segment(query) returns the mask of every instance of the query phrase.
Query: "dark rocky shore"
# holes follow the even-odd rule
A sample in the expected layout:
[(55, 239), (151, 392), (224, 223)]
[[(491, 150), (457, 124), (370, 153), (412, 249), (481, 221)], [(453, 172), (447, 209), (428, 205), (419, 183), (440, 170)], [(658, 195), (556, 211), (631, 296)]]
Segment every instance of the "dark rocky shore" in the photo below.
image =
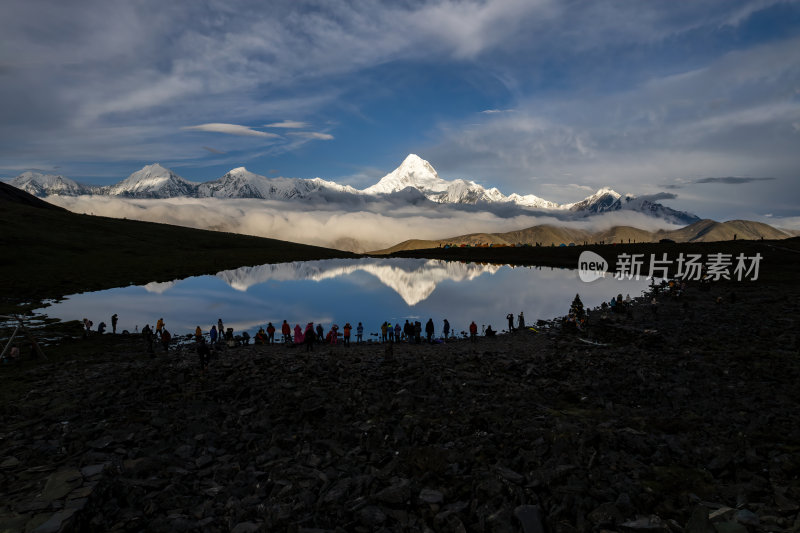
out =
[[(589, 332), (525, 331), (472, 343), (464, 340), (436, 345), (395, 345), (389, 353), (383, 345), (303, 347), (251, 346), (219, 350), (206, 374), (200, 372), (197, 356), (190, 348), (149, 359), (139, 337), (117, 336), (102, 354), (2, 371), (5, 386), (0, 433), (0, 531), (490, 531), (559, 532), (611, 530), (638, 533), (755, 533), (763, 531), (800, 531), (800, 358), (798, 354), (798, 285), (730, 283), (703, 293), (694, 285), (678, 300), (660, 296), (656, 314), (644, 298), (628, 314), (592, 315)], [(76, 349), (99, 342), (97, 337), (73, 343)], [(574, 295), (564, 295), (565, 313)]]

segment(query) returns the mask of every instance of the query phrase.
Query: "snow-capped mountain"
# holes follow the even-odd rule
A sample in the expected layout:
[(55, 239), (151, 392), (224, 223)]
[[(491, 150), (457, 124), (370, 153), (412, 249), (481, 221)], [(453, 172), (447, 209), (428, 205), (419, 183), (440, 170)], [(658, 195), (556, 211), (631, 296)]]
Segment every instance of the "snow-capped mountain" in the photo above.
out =
[(269, 191), (269, 184), (267, 178), (253, 173), (241, 166), (230, 171), (218, 179), (213, 181), (202, 183), (198, 186), (198, 196), (207, 197), (221, 197), (230, 198), (234, 197), (257, 198), (266, 198), (265, 191)]
[(505, 196), (496, 188), (486, 189), (475, 182), (461, 179), (450, 181), (442, 179), (430, 163), (415, 154), (409, 154), (398, 168), (385, 176), (376, 184), (363, 190), (363, 194), (372, 195), (389, 194), (398, 192), (409, 187), (417, 190), (430, 200), (437, 203), (462, 204), (475, 204), (479, 202), (500, 202), (507, 201)]
[(486, 188), (473, 181), (463, 179), (447, 180), (441, 178), (431, 164), (415, 154), (409, 154), (400, 165), (373, 185), (362, 190), (318, 178), (310, 179), (278, 177), (270, 178), (253, 173), (242, 167), (233, 169), (218, 179), (198, 184), (185, 180), (172, 171), (156, 163), (144, 167), (116, 185), (105, 187), (90, 187), (79, 184), (62, 176), (47, 176), (26, 171), (10, 183), (37, 196), (98, 194), (136, 198), (206, 197), (267, 199), (272, 200), (309, 200), (341, 205), (345, 208), (380, 200), (402, 205), (432, 203), (455, 205), (478, 205), (488, 210), (526, 209), (545, 210), (550, 214), (565, 217), (581, 217), (612, 211), (628, 210), (639, 212), (674, 223), (686, 225), (700, 219), (695, 215), (671, 209), (655, 202), (653, 197), (637, 197), (629, 194), (623, 196), (606, 186), (581, 201), (567, 204), (558, 204), (533, 195), (504, 194), (496, 188)]
[(559, 209), (560, 205), (552, 201), (546, 200), (532, 194), (526, 195), (520, 195), (516, 193), (513, 193), (506, 197), (507, 201), (523, 206), (541, 209)]
[(578, 202), (560, 205), (560, 208), (575, 211), (581, 211), (591, 213), (599, 213), (609, 211), (618, 210), (621, 202), (622, 195), (607, 187), (603, 187), (593, 194)]
[(664, 206), (645, 197), (637, 197), (631, 194), (622, 195), (606, 186), (583, 200), (574, 203), (561, 205), (560, 208), (575, 212), (587, 216), (606, 212), (626, 210), (640, 212), (675, 224), (686, 225), (696, 222), (701, 219), (695, 215)]
[(408, 187), (416, 189), (424, 194), (441, 193), (447, 190), (449, 182), (439, 177), (432, 165), (415, 154), (409, 154), (398, 168), (385, 176), (375, 184), (363, 190), (364, 194), (387, 194), (403, 190)]
[(186, 196), (196, 196), (198, 184), (186, 180), (157, 163), (144, 167), (121, 182), (108, 188), (106, 194), (136, 198), (162, 198)]
[(82, 185), (70, 179), (60, 175), (48, 175), (30, 171), (26, 171), (10, 181), (10, 184), (35, 196), (42, 197), (52, 195), (59, 195), (72, 196), (92, 193), (92, 188), (87, 186)]
[(230, 171), (217, 180), (203, 183), (198, 186), (196, 196), (201, 197), (248, 198), (283, 200), (304, 199), (315, 193), (331, 192), (353, 194), (360, 193), (356, 189), (318, 178), (311, 179), (291, 178), (280, 177), (270, 178), (250, 172), (243, 166)]

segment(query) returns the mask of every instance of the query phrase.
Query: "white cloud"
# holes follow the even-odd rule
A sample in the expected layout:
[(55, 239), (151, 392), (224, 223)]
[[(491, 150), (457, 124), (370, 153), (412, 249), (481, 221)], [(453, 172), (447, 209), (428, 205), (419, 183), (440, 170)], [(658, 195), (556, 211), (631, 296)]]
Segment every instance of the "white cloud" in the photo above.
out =
[[(574, 201), (567, 186), (552, 187), (566, 175), (593, 189), (608, 184), (621, 191), (657, 192), (659, 184), (708, 176), (752, 175), (778, 177), (776, 183), (764, 184), (759, 193), (772, 192), (774, 202), (779, 203), (787, 196), (787, 185), (799, 194), (796, 173), (800, 160), (797, 156), (795, 126), (800, 120), (800, 108), (788, 88), (798, 83), (800, 56), (792, 52), (800, 46), (800, 39), (790, 39), (730, 53), (701, 68), (676, 75), (657, 77), (627, 90), (587, 95), (580, 90), (543, 101), (539, 96), (518, 101), (513, 114), (498, 113), (482, 114), (481, 124), (465, 126), (472, 120), (440, 123), (442, 144), (428, 151), (430, 159), (450, 171), (464, 174), (482, 168), (489, 182), (505, 181), (503, 188), (540, 195), (559, 202)], [(557, 197), (547, 197), (540, 188), (556, 191)]]
[(531, 22), (537, 26), (556, 16), (560, 10), (558, 3), (550, 0), (497, 0), (485, 2), (469, 2), (449, 0), (425, 5), (419, 9), (408, 14), (411, 26), (420, 30), (425, 41), (441, 45), (457, 58), (472, 58), (492, 48), (499, 46), (520, 31), (532, 31)]
[(310, 139), (319, 140), (333, 140), (334, 136), (330, 134), (326, 133), (316, 132), (290, 132), (289, 135)]
[(299, 129), (308, 127), (309, 123), (298, 121), (285, 120), (280, 122), (265, 124), (264, 127), (275, 128), (280, 128)]
[(531, 214), (518, 214), (506, 217), (484, 211), (465, 211), (442, 205), (396, 205), (388, 201), (364, 203), (344, 211), (340, 205), (331, 205), (324, 202), (286, 202), (245, 199), (187, 198), (160, 200), (133, 200), (110, 197), (51, 197), (47, 200), (74, 212), (173, 224), (197, 228), (238, 233), (361, 252), (385, 248), (409, 239), (441, 239), (471, 233), (512, 231), (540, 224), (550, 224), (578, 228), (600, 230), (623, 224), (649, 229), (670, 228), (674, 227), (640, 213), (614, 213), (573, 221), (564, 221), (552, 216)]
[[(6, 169), (52, 164), (75, 165), (125, 161), (171, 161), (200, 167), (213, 158), (188, 131), (222, 132), (240, 139), (214, 139), (213, 150), (231, 154), (212, 163), (239, 166), (333, 138), (328, 132), (281, 136), (238, 124), (264, 124), (276, 117), (303, 117), (310, 121), (282, 120), (265, 126), (295, 131), (326, 120), (342, 120), (343, 111), (370, 121), (362, 87), (377, 87), (383, 80), (372, 76), (398, 65), (412, 73), (474, 69), (481, 81), (459, 78), (467, 91), (480, 84), (495, 84), (476, 98), (473, 115), (458, 121), (443, 111), (439, 141), (434, 127), (415, 139), (399, 131), (397, 144), (415, 144), (443, 174), (469, 177), (511, 191), (544, 195), (538, 188), (565, 178), (589, 188), (607, 184), (637, 192), (680, 177), (763, 175), (783, 177), (796, 190), (798, 111), (798, 42), (786, 28), (755, 48), (748, 39), (727, 43), (724, 36), (780, 0), (677, 2), (559, 2), (555, 0), (420, 0), (401, 2), (275, 0), (268, 5), (243, 1), (163, 4), (152, 0), (136, 2), (6, 0), (0, 25), (4, 40), (0, 52), (0, 101), (15, 102), (0, 109), (0, 159)], [(350, 164), (381, 164), (352, 150), (336, 156)], [(555, 201), (572, 201), (579, 190), (564, 188)], [(430, 125), (431, 117), (414, 116), (413, 120)], [(718, 50), (737, 50), (720, 58)], [(198, 124), (176, 134), (184, 124)]]
[(249, 136), (269, 138), (281, 138), (277, 134), (255, 130), (245, 126), (233, 124), (219, 123), (209, 123), (192, 126), (188, 126), (181, 128), (185, 130), (212, 132), (243, 136)]

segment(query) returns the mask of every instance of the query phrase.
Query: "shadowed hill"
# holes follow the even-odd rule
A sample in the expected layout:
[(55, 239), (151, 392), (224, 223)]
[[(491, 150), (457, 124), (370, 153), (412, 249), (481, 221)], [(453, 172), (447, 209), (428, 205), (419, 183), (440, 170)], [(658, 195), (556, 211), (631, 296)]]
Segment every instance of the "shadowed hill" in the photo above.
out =
[(0, 189), (0, 248), (0, 308), (17, 302), (56, 297), (72, 293), (159, 281), (166, 281), (248, 265), (344, 257), (355, 257), (352, 253), (283, 241), (162, 224), (76, 214), (49, 204), (17, 189), (13, 194), (6, 194), (6, 186)]
[(18, 188), (0, 181), (0, 205), (12, 204), (14, 203), (39, 208), (66, 211), (62, 208), (49, 203), (26, 192)]

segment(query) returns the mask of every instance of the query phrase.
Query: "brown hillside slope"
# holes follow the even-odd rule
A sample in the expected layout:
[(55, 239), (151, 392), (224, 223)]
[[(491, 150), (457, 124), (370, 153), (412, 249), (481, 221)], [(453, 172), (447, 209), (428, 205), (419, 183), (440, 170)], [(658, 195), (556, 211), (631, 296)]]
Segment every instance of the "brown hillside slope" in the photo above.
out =
[(509, 244), (531, 244), (540, 243), (547, 246), (552, 244), (557, 245), (562, 243), (567, 244), (571, 242), (577, 243), (581, 243), (592, 238), (590, 233), (583, 230), (571, 228), (555, 226), (547, 224), (545, 225), (540, 225), (521, 230), (503, 233), (498, 235)]
[(410, 250), (465, 245), (477, 246), (484, 245), (514, 245), (521, 244), (551, 246), (574, 243), (579, 245), (585, 243), (638, 243), (657, 242), (662, 239), (669, 239), (678, 242), (712, 242), (734, 240), (734, 238), (741, 240), (777, 240), (789, 238), (791, 234), (760, 222), (741, 220), (722, 222), (706, 219), (676, 230), (661, 230), (654, 232), (629, 226), (617, 226), (597, 232), (589, 232), (584, 230), (550, 225), (540, 225), (520, 230), (502, 233), (477, 233), (436, 240), (408, 240), (383, 250), (370, 253), (378, 255)]
[(592, 242), (605, 242), (609, 243), (618, 242), (637, 242), (635, 243), (657, 241), (655, 233), (642, 229), (629, 226), (616, 226), (600, 232), (592, 234)]
[(722, 222), (718, 222), (711, 220), (701, 220), (684, 228), (668, 232), (663, 232), (664, 236), (678, 242), (709, 242), (724, 241), (736, 239), (752, 240), (765, 239), (784, 239), (790, 237), (790, 235), (767, 224), (753, 221), (737, 220)]

